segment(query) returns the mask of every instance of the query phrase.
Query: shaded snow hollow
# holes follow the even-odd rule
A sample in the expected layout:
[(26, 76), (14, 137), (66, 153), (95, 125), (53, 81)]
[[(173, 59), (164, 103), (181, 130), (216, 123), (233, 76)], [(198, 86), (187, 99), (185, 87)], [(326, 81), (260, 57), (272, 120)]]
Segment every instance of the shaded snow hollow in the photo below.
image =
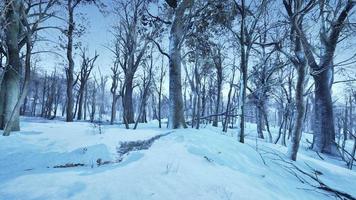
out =
[[(222, 135), (220, 129), (210, 127), (199, 130), (190, 129), (176, 130), (172, 133), (156, 140), (148, 150), (135, 151), (126, 155), (121, 162), (98, 166), (97, 159), (114, 162), (118, 160), (117, 149), (122, 142), (145, 140), (171, 131), (167, 129), (158, 129), (155, 123), (140, 125), (138, 130), (127, 130), (122, 126), (103, 126), (101, 135), (94, 125), (84, 122), (67, 123), (59, 121), (51, 121), (29, 118), (24, 118), (22, 124), (23, 130), (8, 137), (0, 137), (0, 200), (21, 199), (27, 200), (58, 199), (102, 199), (135, 200), (143, 199), (182, 200), (221, 200), (252, 199), (274, 200), (279, 199), (333, 199), (335, 198), (316, 191), (306, 184), (301, 183), (298, 179), (289, 173), (281, 162), (276, 159), (276, 154), (283, 156), (287, 149), (279, 145), (268, 144), (262, 141), (257, 141), (253, 139), (254, 129), (250, 127), (250, 137), (245, 144), (238, 143), (235, 137)], [(321, 172), (320, 179), (331, 186), (356, 196), (356, 172), (348, 170), (332, 161), (323, 161), (302, 147), (302, 151), (299, 155), (297, 165), (304, 170), (309, 171), (311, 167)], [(67, 168), (52, 168), (55, 166), (68, 164), (81, 163), (85, 166)]]

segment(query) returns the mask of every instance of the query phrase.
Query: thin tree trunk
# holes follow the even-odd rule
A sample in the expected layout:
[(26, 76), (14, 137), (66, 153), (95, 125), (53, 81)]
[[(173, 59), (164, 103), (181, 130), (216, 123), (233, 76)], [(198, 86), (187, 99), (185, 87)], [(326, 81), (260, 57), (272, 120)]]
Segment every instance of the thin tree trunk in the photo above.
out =
[(212, 126), (218, 127), (218, 116), (219, 110), (221, 99), (222, 82), (222, 69), (221, 62), (217, 62), (218, 66), (216, 66), (217, 72), (217, 96), (216, 100), (215, 115)]
[(73, 91), (74, 81), (73, 72), (74, 74), (74, 69), (73, 50), (73, 35), (75, 26), (74, 23), (74, 11), (72, 7), (72, 0), (68, 0), (67, 6), (68, 10), (68, 20), (67, 41), (67, 52), (68, 68), (66, 69), (67, 85), (67, 91), (66, 89), (67, 95), (66, 118), (67, 123), (68, 122), (72, 122), (74, 118), (73, 112), (74, 102)]
[(233, 86), (235, 75), (235, 68), (232, 73), (233, 73), (228, 94), (228, 99), (226, 107), (225, 117), (223, 127), (223, 132), (227, 132), (228, 126), (229, 115), (230, 109), (231, 96), (233, 88)]
[(84, 120), (88, 119), (87, 118), (87, 111), (88, 97), (88, 87), (86, 83), (85, 89), (84, 102)]
[(302, 134), (302, 130), (304, 114), (305, 110), (304, 99), (304, 90), (305, 74), (305, 70), (306, 62), (304, 65), (303, 63), (299, 65), (297, 70), (298, 74), (296, 90), (296, 107), (297, 113), (294, 130), (292, 136), (291, 140), (291, 144), (289, 147), (289, 158), (295, 161), (296, 161), (297, 157), (297, 154), (299, 147)]
[(262, 125), (263, 127), (263, 116), (261, 106), (257, 106), (257, 128), (258, 138), (264, 139), (263, 130)]
[(241, 60), (241, 64), (240, 62), (241, 70), (241, 78), (240, 83), (241, 81), (240, 88), (240, 101), (239, 99), (240, 107), (240, 111), (239, 115), (240, 119), (239, 132), (239, 142), (244, 143), (245, 131), (245, 104), (246, 98), (247, 78), (248, 74), (247, 73), (247, 57), (245, 41), (245, 0), (241, 0), (242, 13), (241, 14), (242, 20), (241, 18), (240, 33), (240, 42), (241, 48), (240, 46), (241, 52), (241, 56), (240, 54)]
[[(353, 124), (354, 123), (353, 120), (353, 104), (352, 97), (350, 94), (349, 101), (349, 129), (350, 133), (349, 135), (349, 139), (352, 139), (353, 138), (352, 135), (354, 129)], [(356, 102), (356, 99), (355, 100)]]
[[(79, 92), (78, 109), (77, 120), (82, 120), (83, 112), (84, 95), (85, 89), (85, 83), (81, 83), (80, 90), (79, 88)], [(81, 85), (84, 84), (84, 86)]]
[(116, 118), (117, 104), (118, 96), (115, 94), (113, 94), (112, 97), (112, 102), (111, 117), (110, 123), (112, 126), (115, 122)]

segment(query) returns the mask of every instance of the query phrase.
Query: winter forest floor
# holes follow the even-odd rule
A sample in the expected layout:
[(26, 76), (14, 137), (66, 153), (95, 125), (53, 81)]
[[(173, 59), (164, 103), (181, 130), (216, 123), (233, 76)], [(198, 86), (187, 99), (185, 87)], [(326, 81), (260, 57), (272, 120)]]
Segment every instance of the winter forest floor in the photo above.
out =
[[(286, 147), (255, 139), (256, 132), (254, 125), (248, 123), (246, 144), (239, 143), (234, 134), (237, 130), (231, 130), (226, 134), (222, 134), (221, 129), (207, 126), (199, 130), (191, 129), (171, 130), (157, 128), (157, 123), (140, 124), (137, 130), (127, 130), (121, 125), (106, 125), (100, 126), (85, 122), (66, 123), (58, 120), (49, 121), (37, 118), (22, 118), (22, 131), (15, 133), (9, 137), (0, 137), (0, 200), (27, 199), (25, 200), (54, 199), (117, 199), (121, 200), (138, 199), (160, 199), (164, 200), (177, 199), (205, 200), (268, 199), (336, 199), (334, 194), (316, 188), (320, 186), (316, 179), (336, 190), (356, 196), (356, 172), (348, 170), (343, 162), (336, 158), (319, 155), (308, 149), (307, 137), (311, 141), (311, 135), (304, 134), (297, 162), (291, 162), (285, 157)], [(132, 141), (145, 141), (146, 148), (141, 150), (135, 145), (140, 143), (128, 143)], [(159, 138), (154, 136), (167, 133)], [(308, 174), (317, 179), (309, 178)]]

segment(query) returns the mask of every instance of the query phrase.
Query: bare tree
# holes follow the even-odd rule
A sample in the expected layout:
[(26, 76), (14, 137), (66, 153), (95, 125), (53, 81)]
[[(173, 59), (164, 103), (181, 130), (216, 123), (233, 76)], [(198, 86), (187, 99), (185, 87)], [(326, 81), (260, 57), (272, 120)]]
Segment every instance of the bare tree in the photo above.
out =
[(135, 0), (131, 1), (116, 1), (116, 5), (115, 12), (119, 19), (119, 22), (114, 29), (116, 48), (115, 53), (118, 58), (119, 64), (123, 71), (125, 76), (124, 81), (124, 87), (122, 100), (124, 113), (123, 114), (124, 122), (129, 124), (134, 122), (133, 93), (133, 86), (134, 77), (140, 65), (148, 47), (148, 45), (152, 38), (158, 33), (159, 27), (152, 25), (154, 26), (147, 27), (152, 22), (143, 20), (145, 18), (143, 13), (147, 8), (149, 1), (145, 0)]
[[(335, 51), (338, 43), (341, 39), (341, 35), (347, 23), (348, 18), (356, 4), (356, 1), (352, 0), (345, 1), (341, 0), (334, 2), (318, 0), (312, 0), (307, 3), (312, 6), (318, 6), (320, 29), (319, 39), (321, 52), (319, 56), (320, 60), (317, 62), (315, 53), (312, 48), (312, 44), (308, 41), (307, 34), (308, 34), (298, 22), (299, 17), (307, 14), (308, 10), (298, 13), (298, 17), (294, 17), (292, 22), (296, 31), (300, 38), (303, 48), (304, 53), (311, 71), (316, 86), (314, 91), (315, 99), (315, 117), (314, 128), (313, 149), (316, 151), (338, 155), (339, 153), (335, 141), (335, 131), (331, 92), (334, 74), (334, 62)], [(284, 0), (285, 4), (288, 1)]]
[(247, 90), (248, 69), (249, 57), (253, 46), (260, 36), (259, 37), (258, 30), (259, 23), (267, 7), (268, 0), (264, 0), (258, 3), (254, 2), (250, 4), (246, 4), (245, 0), (241, 0), (240, 4), (237, 0), (233, 0), (234, 7), (238, 12), (240, 16), (239, 26), (239, 30), (235, 30), (232, 28), (232, 24), (227, 24), (226, 26), (231, 32), (235, 38), (238, 42), (240, 50), (240, 69), (241, 75), (240, 80), (239, 103), (239, 118), (240, 116), (239, 125), (239, 141), (244, 144), (245, 128), (245, 106)]
[(104, 6), (97, 0), (68, 0), (63, 2), (64, 6), (66, 10), (67, 14), (66, 28), (60, 30), (64, 34), (67, 40), (66, 49), (66, 55), (68, 62), (68, 66), (64, 69), (66, 70), (67, 86), (66, 92), (67, 92), (66, 118), (66, 122), (72, 122), (74, 118), (73, 107), (74, 109), (74, 100), (73, 91), (75, 83), (74, 74), (74, 69), (75, 65), (73, 57), (73, 48), (75, 44), (74, 40), (75, 36), (79, 36), (83, 34), (84, 30), (83, 27), (77, 27), (75, 20), (75, 13), (78, 9), (81, 4), (88, 4), (95, 3), (95, 5)]
[(216, 100), (215, 115), (216, 115), (213, 120), (213, 124), (212, 125), (216, 127), (218, 126), (218, 115), (220, 111), (221, 100), (223, 77), (223, 59), (221, 46), (216, 45), (214, 49), (213, 50), (213, 60), (214, 66), (216, 70), (217, 85), (216, 94)]
[(288, 154), (290, 158), (295, 161), (297, 157), (297, 153), (299, 148), (299, 144), (301, 139), (302, 133), (303, 122), (305, 110), (304, 93), (305, 77), (307, 61), (302, 51), (302, 43), (300, 35), (295, 30), (302, 27), (303, 21), (303, 15), (296, 14), (303, 11), (308, 12), (314, 7), (309, 4), (304, 5), (302, 1), (298, 0), (293, 1), (283, 1), (286, 11), (291, 22), (291, 40), (293, 48), (294, 55), (290, 55), (286, 52), (282, 51), (292, 63), (296, 69), (297, 73), (297, 79), (295, 99), (297, 115), (295, 124), (291, 139), (291, 143)]
[(87, 82), (91, 73), (91, 72), (95, 65), (95, 61), (96, 61), (99, 55), (95, 52), (95, 53), (94, 57), (90, 58), (86, 55), (86, 49), (82, 50), (81, 56), (82, 62), (78, 80), (79, 81), (78, 100), (78, 109), (77, 120), (82, 120), (83, 112), (84, 95)]
[(181, 65), (182, 59), (181, 54), (181, 50), (184, 38), (187, 33), (189, 22), (191, 20), (191, 16), (185, 14), (187, 10), (191, 8), (194, 4), (194, 0), (184, 0), (178, 3), (177, 0), (173, 1), (169, 1), (165, 0), (173, 10), (174, 8), (174, 15), (170, 30), (169, 43), (169, 99), (170, 99), (168, 127), (172, 129), (181, 128), (186, 128), (186, 125), (184, 117), (184, 112), (182, 92), (181, 73)]
[[(113, 125), (116, 119), (117, 103), (122, 93), (122, 89), (123, 85), (120, 75), (121, 73), (119, 70), (119, 64), (116, 60), (114, 63), (114, 65), (111, 69), (112, 73), (111, 77), (112, 79), (112, 83), (110, 91), (112, 95), (112, 100), (111, 115), (110, 124)], [(118, 90), (119, 88), (119, 92)]]
[(138, 125), (138, 122), (147, 122), (146, 115), (146, 109), (148, 96), (150, 92), (150, 88), (152, 84), (153, 68), (153, 51), (151, 48), (151, 52), (148, 59), (150, 61), (145, 62), (144, 65), (142, 81), (141, 98), (141, 102), (139, 107), (139, 111), (135, 124), (134, 129), (136, 129)]
[[(35, 3), (31, 1), (17, 0), (9, 0), (4, 2), (7, 7), (5, 10), (5, 21), (6, 49), (4, 50), (7, 57), (7, 64), (4, 75), (4, 81), (1, 82), (0, 113), (0, 126), (4, 131), (3, 136), (9, 136), (11, 131), (16, 131), (20, 129), (19, 122), (19, 114), (21, 106), (26, 98), (30, 81), (31, 57), (33, 47), (36, 33), (45, 28), (38, 26), (52, 16), (51, 9), (55, 4), (57, 0), (51, 0), (39, 3)], [(21, 61), (20, 52), (23, 47), (25, 47), (25, 55), (23, 65)], [(23, 83), (21, 88), (20, 75), (23, 69), (24, 72)]]
[(154, 80), (153, 82), (155, 86), (155, 89), (157, 93), (158, 97), (158, 106), (157, 104), (158, 110), (158, 116), (159, 128), (162, 128), (162, 121), (161, 123), (162, 115), (162, 101), (163, 85), (167, 70), (166, 72), (166, 70), (164, 66), (164, 62), (163, 57), (162, 55), (162, 59), (161, 66), (159, 68), (159, 73), (158, 82), (157, 84)]

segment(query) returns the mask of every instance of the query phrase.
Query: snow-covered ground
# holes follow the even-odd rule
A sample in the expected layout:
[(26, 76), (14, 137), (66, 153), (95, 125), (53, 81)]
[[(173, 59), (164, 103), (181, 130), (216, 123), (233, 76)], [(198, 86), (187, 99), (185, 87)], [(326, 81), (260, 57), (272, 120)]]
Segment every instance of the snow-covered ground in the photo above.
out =
[[(145, 140), (172, 131), (167, 129), (158, 129), (155, 122), (139, 126), (137, 130), (127, 130), (122, 126), (116, 125), (112, 126), (104, 125), (100, 131), (98, 126), (85, 122), (66, 123), (61, 121), (50, 121), (33, 118), (23, 118), (22, 123), (23, 130), (8, 137), (0, 137), (0, 200), (22, 199), (26, 200), (53, 199), (96, 199), (140, 200), (157, 199), (168, 200), (173, 199), (214, 200), (259, 199), (267, 200), (286, 199), (334, 199), (331, 195), (315, 189), (305, 182), (304, 184), (293, 174), (295, 168), (283, 161), (285, 157), (286, 147), (267, 143), (261, 140), (254, 140), (255, 133), (253, 125), (249, 125), (247, 144), (239, 144), (231, 129), (229, 134), (223, 135), (220, 128), (206, 127), (199, 130), (191, 129), (175, 130), (170, 134), (155, 141), (149, 149), (131, 152), (118, 163), (119, 157), (117, 150), (121, 142), (130, 141)], [(321, 160), (319, 156), (306, 148), (305, 137), (303, 142), (296, 166), (309, 173), (313, 169), (317, 170), (319, 179), (333, 188), (356, 196), (356, 172), (346, 169), (341, 161), (323, 156), (325, 160)], [(85, 164), (83, 166), (64, 168), (53, 168), (57, 166), (76, 163)], [(113, 162), (108, 164), (97, 166), (98, 159)], [(311, 179), (301, 175), (308, 183), (315, 184)]]

